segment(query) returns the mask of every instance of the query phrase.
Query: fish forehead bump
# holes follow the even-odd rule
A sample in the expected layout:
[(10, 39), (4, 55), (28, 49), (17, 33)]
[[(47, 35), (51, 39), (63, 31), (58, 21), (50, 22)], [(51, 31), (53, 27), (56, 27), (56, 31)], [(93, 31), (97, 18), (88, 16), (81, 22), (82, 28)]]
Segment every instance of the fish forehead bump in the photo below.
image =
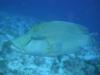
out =
[(39, 35), (37, 36), (48, 35), (56, 35), (56, 37), (58, 33), (60, 35), (63, 34), (68, 34), (69, 32), (74, 34), (75, 33), (86, 33), (87, 32), (88, 33), (85, 27), (82, 26), (78, 24), (68, 22), (62, 21), (49, 21), (51, 22), (46, 22), (35, 25), (33, 25), (32, 29), (30, 31), (31, 34), (35, 36)]
[(60, 27), (61, 28), (66, 27), (64, 28), (69, 27), (75, 27), (76, 28), (80, 26), (81, 28), (81, 25), (77, 24), (64, 21), (51, 21), (49, 22), (44, 22), (39, 24), (33, 25), (32, 29), (34, 30), (38, 29), (37, 30), (44, 28), (55, 28), (55, 29)]

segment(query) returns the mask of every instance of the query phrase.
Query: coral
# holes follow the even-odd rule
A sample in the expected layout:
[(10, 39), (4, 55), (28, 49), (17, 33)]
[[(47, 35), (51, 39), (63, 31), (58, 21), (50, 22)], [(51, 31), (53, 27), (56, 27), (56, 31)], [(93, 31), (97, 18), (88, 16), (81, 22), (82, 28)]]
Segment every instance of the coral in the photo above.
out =
[[(85, 46), (88, 44), (89, 47), (91, 42), (91, 38), (86, 28), (80, 25), (72, 23), (61, 21), (55, 21), (42, 23), (34, 25), (33, 25), (32, 29), (28, 32), (27, 32), (30, 28), (33, 22), (28, 21), (28, 19), (26, 20), (24, 16), (24, 18), (17, 16), (13, 15), (11, 16), (3, 14), (4, 15), (0, 15), (0, 75), (99, 75), (100, 73), (100, 60), (99, 56), (97, 59), (94, 55), (94, 54), (91, 56), (93, 49), (89, 49), (89, 48)], [(46, 43), (48, 47), (49, 46), (47, 51), (46, 49), (47, 54), (42, 57), (38, 52), (38, 56), (35, 56), (34, 53), (30, 54), (27, 54), (28, 50), (26, 50), (27, 52), (25, 53), (21, 51), (26, 51), (22, 49), (29, 49), (31, 52), (34, 48), (34, 50), (37, 50), (41, 48), (43, 49), (45, 46)], [(71, 44), (74, 49), (75, 47), (76, 46), (80, 46), (80, 43), (82, 43), (82, 48), (77, 48), (82, 51), (78, 51), (75, 49), (72, 50), (72, 54), (69, 54), (69, 52), (61, 52), (63, 47), (65, 48), (69, 48), (66, 46), (69, 46), (70, 49), (71, 47), (70, 48)], [(75, 45), (73, 45), (77, 43), (77, 39), (76, 42), (74, 41), (76, 38), (82, 41), (77, 45)], [(47, 57), (49, 56), (49, 53), (54, 53), (55, 56), (51, 57)], [(58, 52), (62, 54), (66, 53), (65, 54), (67, 55), (63, 55), (57, 56), (57, 54)], [(83, 36), (87, 36), (87, 37), (79, 38)], [(87, 48), (90, 50), (86, 51), (88, 50), (84, 51)], [(88, 37), (89, 37), (90, 40), (88, 40)], [(10, 36), (12, 37), (14, 38), (10, 38)], [(7, 40), (11, 39), (10, 40), (10, 41)], [(69, 43), (70, 45), (68, 45)], [(61, 41), (58, 41), (59, 40)], [(66, 42), (67, 41), (69, 42)], [(71, 41), (73, 42), (70, 42)], [(42, 50), (41, 51), (42, 53)]]

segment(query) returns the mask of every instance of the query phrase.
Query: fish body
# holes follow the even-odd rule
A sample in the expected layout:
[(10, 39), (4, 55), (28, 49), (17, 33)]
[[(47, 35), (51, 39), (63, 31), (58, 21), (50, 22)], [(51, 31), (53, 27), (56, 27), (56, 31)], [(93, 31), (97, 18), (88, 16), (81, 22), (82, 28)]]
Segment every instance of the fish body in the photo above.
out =
[(30, 54), (30, 53), (34, 55), (35, 55), (52, 56), (65, 54), (74, 53), (80, 50), (77, 49), (87, 46), (88, 46), (92, 43), (91, 40), (91, 36), (89, 34), (88, 29), (83, 26), (81, 26), (81, 25), (68, 22), (62, 21), (49, 21), (51, 22), (46, 22), (35, 25), (33, 25), (32, 29), (28, 32), (20, 37), (13, 40), (12, 41), (13, 45), (17, 47), (25, 53)]

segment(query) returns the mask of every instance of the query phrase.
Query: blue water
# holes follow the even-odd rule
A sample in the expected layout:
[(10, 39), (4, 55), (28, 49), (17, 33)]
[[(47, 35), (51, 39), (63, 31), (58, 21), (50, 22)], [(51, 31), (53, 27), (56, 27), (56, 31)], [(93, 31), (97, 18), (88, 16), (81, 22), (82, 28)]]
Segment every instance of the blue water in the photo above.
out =
[(0, 11), (5, 11), (11, 13), (16, 13), (22, 15), (26, 15), (36, 19), (45, 21), (48, 20), (64, 20), (77, 23), (84, 25), (90, 28), (90, 30), (100, 33), (99, 26), (100, 28), (100, 0), (0, 0)]

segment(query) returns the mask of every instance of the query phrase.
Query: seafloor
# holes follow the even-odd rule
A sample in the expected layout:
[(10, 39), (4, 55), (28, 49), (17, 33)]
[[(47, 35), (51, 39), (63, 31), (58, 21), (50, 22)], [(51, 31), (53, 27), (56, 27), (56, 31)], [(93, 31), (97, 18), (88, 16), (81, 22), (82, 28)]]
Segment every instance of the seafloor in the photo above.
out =
[(19, 52), (16, 52), (16, 50), (10, 48), (9, 45), (10, 43), (3, 45), (4, 42), (9, 41), (17, 37), (18, 37), (28, 31), (35, 22), (35, 20), (28, 17), (24, 17), (20, 15), (11, 14), (3, 13), (5, 12), (0, 12), (0, 75), (100, 75), (100, 62), (99, 53), (100, 51), (97, 47), (96, 51), (90, 50), (84, 51), (83, 53), (79, 53), (79, 56), (76, 56), (76, 54), (72, 54), (54, 57), (42, 57), (30, 55), (23, 54)]

